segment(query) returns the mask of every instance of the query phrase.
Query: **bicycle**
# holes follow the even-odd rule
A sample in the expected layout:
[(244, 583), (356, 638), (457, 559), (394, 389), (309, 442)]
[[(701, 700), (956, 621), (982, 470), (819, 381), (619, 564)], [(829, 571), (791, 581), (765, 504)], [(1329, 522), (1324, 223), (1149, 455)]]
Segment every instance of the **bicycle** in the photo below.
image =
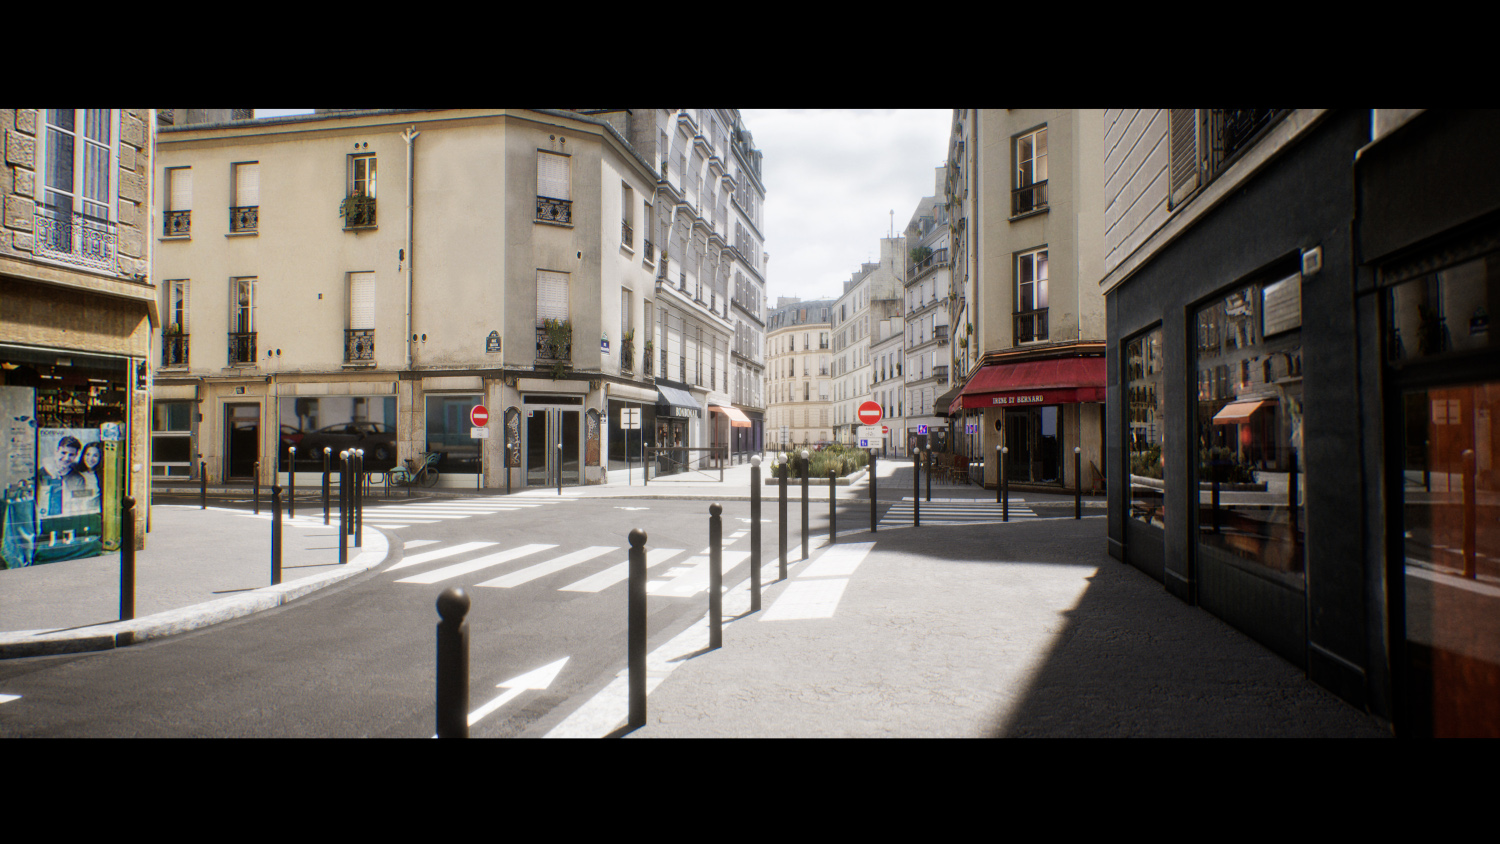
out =
[(408, 458), (405, 466), (396, 466), (386, 472), (386, 486), (410, 486), (420, 483), (422, 487), (430, 488), (436, 485), (440, 474), (435, 465), (441, 457), (441, 453), (427, 453), (422, 461), (421, 466), (413, 469), (414, 461)]

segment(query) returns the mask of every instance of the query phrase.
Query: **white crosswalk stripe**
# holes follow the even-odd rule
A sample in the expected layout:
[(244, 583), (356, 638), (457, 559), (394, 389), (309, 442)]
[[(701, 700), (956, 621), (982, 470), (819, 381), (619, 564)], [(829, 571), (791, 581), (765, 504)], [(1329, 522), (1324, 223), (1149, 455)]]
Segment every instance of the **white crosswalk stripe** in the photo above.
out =
[(619, 547), (605, 546), (591, 546), (521, 570), (477, 584), (480, 587), (512, 588), (613, 551), (617, 551)]
[[(563, 587), (559, 591), (598, 592), (625, 580), (629, 577), (628, 559), (624, 562), (619, 563), (605, 570)], [(647, 548), (647, 569), (651, 568), (662, 563), (683, 552), (683, 549)]]
[(516, 496), (402, 503), (366, 504), (362, 518), (371, 526), (395, 529), (418, 524), (433, 524), (440, 521), (503, 513), (516, 513), (552, 504), (571, 501), (572, 499), (521, 498)]
[[(922, 501), (920, 508), (920, 520), (922, 524), (944, 525), (1002, 523), (1002, 506), (991, 501), (953, 502)], [(910, 526), (913, 522), (914, 504), (910, 500), (893, 503), (882, 517), (879, 526), (888, 527)], [(1035, 518), (1036, 514), (1022, 502), (1011, 501), (1008, 506), (1009, 520)]]
[(537, 552), (557, 547), (549, 544), (528, 544), (472, 560), (401, 579), (395, 582), (405, 583), (432, 584), (500, 564)]

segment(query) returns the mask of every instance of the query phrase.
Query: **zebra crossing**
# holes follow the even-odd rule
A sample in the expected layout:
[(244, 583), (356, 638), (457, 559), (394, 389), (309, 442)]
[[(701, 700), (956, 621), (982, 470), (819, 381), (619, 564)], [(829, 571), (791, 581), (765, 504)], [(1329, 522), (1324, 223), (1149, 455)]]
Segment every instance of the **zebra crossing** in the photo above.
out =
[(573, 502), (577, 499), (564, 498), (507, 496), (503, 497), (461, 499), (388, 504), (366, 504), (363, 513), (364, 522), (373, 527), (394, 529), (423, 524), (433, 524), (441, 521), (508, 512), (517, 512)]
[[(947, 500), (921, 501), (920, 514), (921, 524), (944, 525), (988, 524), (1002, 522), (1002, 506), (992, 501), (971, 499), (959, 500)], [(879, 527), (900, 527), (913, 525), (914, 502), (910, 499), (904, 499), (891, 505), (880, 519)], [(1008, 515), (1010, 520), (1037, 518), (1037, 514), (1030, 509), (1022, 499), (1011, 498), (1008, 505)]]
[[(412, 540), (405, 543), (405, 551), (415, 551), (384, 571), (394, 584), (432, 585), (451, 581), (466, 588), (516, 588), (560, 572), (572, 571), (576, 577), (555, 589), (560, 592), (597, 593), (628, 580), (628, 546), (589, 546), (563, 552), (557, 544), (529, 543), (502, 548), (495, 542), (465, 542), (447, 545), (431, 540)], [(648, 594), (687, 598), (707, 592), (711, 551), (705, 548), (693, 555), (683, 548), (647, 548)], [(738, 531), (725, 537), (721, 566), (726, 574), (749, 558), (748, 531)]]

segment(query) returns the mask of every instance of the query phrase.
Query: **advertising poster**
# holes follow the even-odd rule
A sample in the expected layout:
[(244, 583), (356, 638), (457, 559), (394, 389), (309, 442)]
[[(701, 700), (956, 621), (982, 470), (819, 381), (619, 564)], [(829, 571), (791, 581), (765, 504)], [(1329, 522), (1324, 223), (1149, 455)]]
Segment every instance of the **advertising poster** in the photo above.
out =
[(0, 386), (0, 441), (6, 452), (0, 466), (0, 499), (4, 500), (0, 512), (0, 568), (17, 568), (31, 565), (35, 527), (36, 438), (35, 403), (34, 391), (31, 387)]
[(104, 444), (99, 429), (71, 428), (40, 428), (37, 432), (36, 516), (37, 526), (33, 564), (95, 556), (102, 552), (102, 498), (105, 470)]
[(104, 461), (101, 466), (101, 478), (103, 517), (102, 547), (105, 552), (117, 551), (120, 547), (123, 492), (125, 477), (125, 457), (127, 444), (125, 440), (124, 425), (120, 423), (106, 423), (101, 429)]

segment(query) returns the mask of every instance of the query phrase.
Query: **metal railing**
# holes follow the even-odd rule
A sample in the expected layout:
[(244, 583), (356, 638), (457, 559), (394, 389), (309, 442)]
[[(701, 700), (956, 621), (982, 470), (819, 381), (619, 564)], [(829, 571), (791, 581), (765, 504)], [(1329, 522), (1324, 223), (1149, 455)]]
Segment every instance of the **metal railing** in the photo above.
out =
[(1012, 193), (1012, 216), (1019, 215), (1046, 208), (1048, 204), (1047, 182), (1046, 180), (1029, 185), (1014, 189)]
[(37, 256), (112, 272), (117, 269), (116, 260), (117, 237), (113, 223), (52, 206), (44, 206), (33, 213), (35, 231), (33, 247)]
[(162, 359), (161, 366), (165, 367), (176, 366), (186, 366), (189, 362), (189, 334), (184, 334), (162, 335)]
[(631, 226), (622, 220), (622, 243), (629, 248), (633, 243), (633, 231)]
[(536, 220), (540, 221), (561, 223), (571, 225), (571, 201), (538, 196), (536, 202)]
[(908, 271), (908, 275), (914, 275), (932, 267), (945, 265), (948, 261), (948, 248), (944, 247), (930, 253), (927, 257), (920, 261), (909, 264)]
[(257, 359), (256, 342), (256, 332), (241, 333), (232, 332), (228, 333), (228, 365), (234, 365), (255, 364)]
[(239, 232), (258, 231), (258, 206), (230, 207), (230, 232)]
[(191, 227), (191, 210), (180, 210), (167, 212), (165, 220), (164, 233), (165, 237), (186, 236), (190, 235)]
[(1014, 314), (1014, 321), (1015, 343), (1026, 342), (1048, 339), (1047, 308)]
[(374, 360), (375, 338), (375, 329), (345, 329), (345, 362), (361, 362)]
[(571, 361), (571, 337), (563, 343), (560, 349), (553, 344), (545, 327), (537, 326), (536, 331), (536, 356), (538, 360)]
[(644, 259), (647, 261), (655, 261), (654, 245), (651, 240), (646, 239), (643, 241), (644, 253)]

